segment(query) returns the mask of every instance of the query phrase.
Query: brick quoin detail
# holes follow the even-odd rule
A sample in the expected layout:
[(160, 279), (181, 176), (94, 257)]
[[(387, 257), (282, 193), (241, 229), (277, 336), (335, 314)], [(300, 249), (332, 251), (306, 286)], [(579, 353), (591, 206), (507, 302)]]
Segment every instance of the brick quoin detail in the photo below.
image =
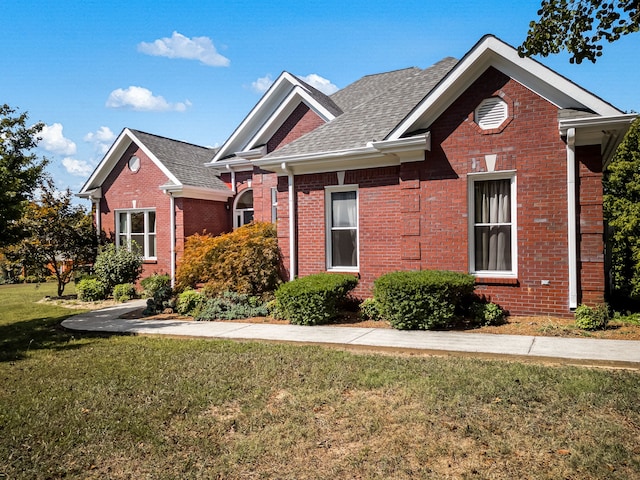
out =
[[(517, 315), (542, 314), (569, 316), (568, 236), (566, 162), (566, 145), (558, 132), (558, 108), (494, 68), (489, 68), (431, 125), (426, 125), (432, 136), (432, 150), (426, 153), (424, 161), (392, 167), (351, 170), (345, 165), (345, 185), (359, 185), (359, 212), (360, 282), (355, 294), (363, 298), (371, 295), (374, 279), (385, 273), (402, 269), (439, 269), (469, 272), (468, 174), (486, 172), (485, 155), (496, 155), (495, 171), (515, 171), (517, 190), (517, 231), (518, 275), (516, 279), (478, 279), (477, 292)], [(601, 164), (599, 147), (579, 147), (576, 152), (578, 169), (579, 275), (579, 301), (600, 302), (604, 293)], [(326, 270), (325, 186), (337, 185), (337, 172), (319, 173), (295, 177), (298, 275), (304, 276)], [(263, 190), (260, 205), (256, 205), (256, 219), (271, 219), (270, 187), (278, 189), (278, 238), (285, 266), (289, 266), (287, 177), (261, 172), (261, 183), (255, 182), (253, 188)], [(508, 99), (510, 120), (496, 132), (480, 132), (473, 121), (473, 111), (483, 99), (498, 95)]]

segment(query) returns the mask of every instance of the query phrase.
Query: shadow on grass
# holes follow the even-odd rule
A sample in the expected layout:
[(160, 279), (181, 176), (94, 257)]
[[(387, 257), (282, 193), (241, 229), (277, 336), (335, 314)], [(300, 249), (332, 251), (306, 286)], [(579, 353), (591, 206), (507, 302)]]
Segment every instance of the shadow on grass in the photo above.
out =
[(39, 318), (15, 322), (8, 324), (0, 325), (0, 363), (25, 359), (29, 351), (46, 349), (55, 351), (79, 349), (88, 343), (73, 343), (73, 341), (82, 338), (103, 338), (111, 336), (103, 333), (98, 334), (71, 332), (61, 327), (60, 322), (73, 315), (63, 314), (63, 315)]

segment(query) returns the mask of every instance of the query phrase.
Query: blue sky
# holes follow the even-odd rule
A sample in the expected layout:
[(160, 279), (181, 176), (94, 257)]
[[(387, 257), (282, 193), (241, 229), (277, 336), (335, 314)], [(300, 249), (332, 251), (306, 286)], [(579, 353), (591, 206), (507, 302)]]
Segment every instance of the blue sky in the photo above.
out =
[[(529, 21), (535, 19), (539, 1), (406, 1), (402, 2), (340, 1), (224, 1), (167, 0), (115, 2), (95, 1), (27, 1), (3, 1), (0, 28), (4, 36), (0, 53), (3, 69), (0, 79), (0, 102), (29, 113), (30, 120), (47, 124), (38, 152), (51, 160), (49, 169), (59, 189), (68, 187), (77, 192), (120, 131), (128, 127), (201, 145), (213, 146), (222, 144), (260, 98), (263, 89), (285, 69), (328, 91), (345, 86), (364, 75), (413, 66), (425, 68), (447, 56), (461, 58), (485, 34), (490, 33), (517, 47), (525, 38)], [(605, 46), (604, 55), (594, 64), (571, 65), (566, 54), (538, 60), (624, 111), (640, 111), (638, 72), (640, 61), (640, 33)]]

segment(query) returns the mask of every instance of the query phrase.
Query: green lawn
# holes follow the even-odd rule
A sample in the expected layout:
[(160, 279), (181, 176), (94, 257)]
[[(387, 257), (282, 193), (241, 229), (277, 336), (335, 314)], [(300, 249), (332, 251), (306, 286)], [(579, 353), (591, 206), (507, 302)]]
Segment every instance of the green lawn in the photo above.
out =
[(319, 347), (124, 336), (71, 335), (54, 327), (72, 311), (34, 303), (49, 286), (0, 286), (0, 324), (2, 355), (0, 362), (0, 479), (99, 478), (126, 478), (181, 479), (185, 478), (382, 479), (444, 478), (619, 479), (640, 478), (640, 373), (539, 365), (458, 358), (441, 358), (356, 354)]

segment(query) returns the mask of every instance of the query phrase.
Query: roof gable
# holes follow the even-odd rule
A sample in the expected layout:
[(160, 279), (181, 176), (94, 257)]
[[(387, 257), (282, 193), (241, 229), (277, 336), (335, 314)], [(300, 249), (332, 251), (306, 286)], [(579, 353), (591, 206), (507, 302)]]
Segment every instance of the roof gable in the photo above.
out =
[(120, 134), (82, 188), (78, 195), (85, 196), (90, 192), (101, 187), (107, 177), (132, 143), (136, 144), (145, 154), (162, 172), (168, 178), (168, 183), (162, 187), (169, 187), (183, 189), (188, 188), (200, 190), (215, 191), (225, 194), (230, 191), (226, 184), (204, 165), (211, 157), (215, 150), (131, 129), (125, 128)]
[(330, 121), (342, 113), (341, 109), (327, 96), (296, 77), (287, 72), (283, 72), (215, 155), (211, 163), (234, 155), (239, 152), (252, 150), (266, 143), (297, 107), (303, 102), (325, 121)]
[(408, 132), (428, 127), (481, 75), (490, 67), (495, 68), (536, 93), (561, 109), (587, 110), (601, 116), (619, 116), (622, 112), (608, 103), (533, 59), (520, 57), (516, 49), (492, 35), (487, 35), (480, 40), (440, 82), (407, 116), (387, 137), (391, 140), (398, 139)]
[(458, 61), (452, 58), (447, 58), (426, 69), (412, 68), (365, 77), (345, 88), (341, 95), (335, 94), (331, 97), (347, 109), (342, 115), (272, 153), (269, 157), (276, 157), (345, 150), (363, 147), (369, 143), (383, 140), (445, 75)]

